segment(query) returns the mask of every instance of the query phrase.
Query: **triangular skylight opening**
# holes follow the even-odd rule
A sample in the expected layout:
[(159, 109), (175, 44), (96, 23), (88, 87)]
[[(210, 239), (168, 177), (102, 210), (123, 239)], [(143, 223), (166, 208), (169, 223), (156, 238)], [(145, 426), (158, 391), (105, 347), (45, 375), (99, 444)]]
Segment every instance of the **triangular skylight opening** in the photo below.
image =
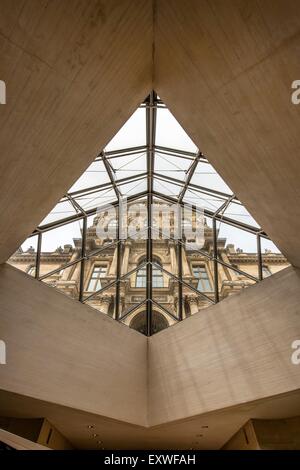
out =
[[(10, 259), (9, 263), (64, 293), (145, 334), (155, 333), (267, 277), (288, 265), (287, 261), (227, 185), (211, 164), (203, 149), (198, 148), (155, 92), (151, 93), (99, 154), (32, 234)], [(201, 230), (195, 232), (195, 224), (200, 224)]]

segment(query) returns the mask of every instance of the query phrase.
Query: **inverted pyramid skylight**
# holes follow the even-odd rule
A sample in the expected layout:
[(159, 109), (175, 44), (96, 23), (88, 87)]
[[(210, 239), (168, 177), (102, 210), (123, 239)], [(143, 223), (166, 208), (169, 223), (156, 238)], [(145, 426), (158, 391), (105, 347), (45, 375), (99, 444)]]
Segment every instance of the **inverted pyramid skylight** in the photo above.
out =
[(286, 260), (209, 162), (209, 158), (192, 141), (156, 93), (151, 93), (115, 136), (99, 154), (32, 234), (10, 259), (9, 263), (64, 293), (145, 334), (150, 335), (178, 322), (233, 294), (237, 293), (287, 266)]

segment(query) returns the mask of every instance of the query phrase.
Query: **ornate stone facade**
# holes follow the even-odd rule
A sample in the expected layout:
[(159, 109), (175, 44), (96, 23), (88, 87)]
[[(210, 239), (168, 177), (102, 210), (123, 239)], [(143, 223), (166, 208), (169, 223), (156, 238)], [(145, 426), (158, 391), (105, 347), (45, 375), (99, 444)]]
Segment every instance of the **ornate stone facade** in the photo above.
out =
[[(97, 217), (95, 217), (91, 226), (87, 228), (86, 253), (91, 256), (84, 262), (84, 299), (96, 291), (110, 284), (111, 286), (88, 300), (87, 304), (103, 313), (111, 316), (115, 316), (117, 248), (111, 239), (98, 239), (96, 232)], [(179, 289), (178, 282), (172, 275), (178, 276), (177, 242), (169, 239), (153, 240), (153, 260), (155, 264), (152, 281), (153, 295), (153, 333), (177, 322)], [(195, 251), (184, 245), (182, 251), (182, 277), (184, 284), (182, 288), (183, 302), (183, 319), (211, 305), (209, 298), (214, 299), (214, 271), (213, 260), (204, 255), (213, 255), (213, 241), (212, 230), (205, 221), (204, 242), (202, 253)], [(126, 315), (123, 323), (145, 333), (145, 304), (128, 313), (132, 308), (136, 307), (146, 299), (146, 273), (145, 268), (133, 271), (145, 261), (146, 239), (121, 241), (121, 264), (120, 299), (119, 311), (121, 316)], [(56, 270), (49, 276), (42, 280), (51, 286), (55, 287), (74, 299), (79, 298), (80, 264), (75, 261), (81, 257), (81, 239), (75, 238), (72, 243), (59, 247), (54, 252), (42, 252), (40, 260), (40, 277)], [(218, 280), (220, 300), (254, 284), (253, 280), (233, 270), (237, 269), (256, 277), (258, 272), (258, 258), (256, 253), (246, 253), (232, 244), (227, 244), (225, 238), (218, 238), (218, 254), (220, 261), (227, 264), (218, 264)], [(36, 252), (32, 247), (23, 252), (21, 248), (9, 260), (10, 264), (33, 276), (35, 275)], [(288, 266), (288, 262), (282, 254), (267, 251), (262, 255), (264, 278)], [(71, 266), (64, 268), (66, 264), (75, 262)], [(135, 272), (126, 277), (131, 271)], [(159, 270), (160, 265), (164, 271)], [(200, 294), (204, 293), (207, 297)]]

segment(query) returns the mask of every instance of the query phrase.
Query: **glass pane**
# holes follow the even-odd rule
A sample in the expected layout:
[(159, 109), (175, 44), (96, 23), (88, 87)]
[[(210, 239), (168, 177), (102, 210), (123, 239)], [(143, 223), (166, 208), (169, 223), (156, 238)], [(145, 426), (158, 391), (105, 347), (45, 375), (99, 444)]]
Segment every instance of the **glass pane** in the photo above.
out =
[(224, 223), (217, 222), (218, 238), (218, 257), (228, 264), (230, 264), (242, 271), (255, 277), (258, 278), (258, 266), (257, 243), (256, 235), (229, 225)]
[(39, 225), (40, 227), (44, 225), (46, 225), (52, 222), (67, 218), (78, 213), (79, 213), (79, 211), (75, 209), (71, 202), (67, 200), (63, 200), (58, 203), (51, 211), (41, 222)]
[(133, 147), (142, 146), (146, 144), (146, 118), (145, 109), (138, 108), (119, 131), (108, 144), (105, 149), (105, 151), (111, 151), (115, 150), (128, 148)]
[(259, 228), (259, 225), (243, 205), (238, 203), (232, 202), (231, 202), (223, 213), (224, 215), (225, 216), (231, 219), (236, 220), (251, 226)]
[(142, 178), (142, 179), (127, 183), (118, 186), (123, 197), (124, 196), (128, 196), (136, 194), (143, 192), (147, 190), (147, 180), (146, 178)]
[(81, 208), (87, 210), (105, 206), (105, 205), (116, 201), (117, 199), (115, 191), (110, 187), (104, 190), (99, 191), (99, 190), (88, 191), (79, 195), (74, 198)]
[(187, 172), (192, 162), (191, 160), (186, 159), (174, 156), (166, 155), (156, 152), (155, 155), (154, 164), (155, 172), (162, 175), (171, 176), (179, 180), (184, 180), (186, 176), (186, 172)]
[[(214, 292), (206, 292), (208, 298), (201, 295), (197, 295), (193, 290), (188, 287), (184, 285), (183, 288), (183, 318), (186, 318), (192, 315), (196, 314), (209, 307), (214, 304), (208, 299), (214, 300)], [(194, 278), (193, 283), (197, 286), (198, 281)]]
[(232, 194), (232, 192), (228, 185), (224, 181), (221, 177), (216, 171), (213, 166), (208, 163), (200, 162), (197, 165), (196, 169), (191, 180), (191, 183), (203, 187), (216, 190), (230, 195)]
[(114, 319), (115, 313), (115, 286), (113, 286), (100, 294), (86, 301), (85, 304), (97, 310), (101, 313), (109, 316)]
[[(84, 303), (88, 305), (102, 313), (110, 316), (113, 318), (115, 315), (116, 282), (117, 262), (117, 245), (104, 247), (102, 251), (94, 255), (90, 255), (84, 264), (84, 285), (83, 300), (95, 293), (91, 298)], [(96, 293), (99, 289), (102, 292)]]
[(91, 253), (102, 248), (109, 250), (111, 245), (117, 241), (117, 222), (118, 208), (112, 206), (106, 210), (100, 210), (95, 214), (87, 218), (86, 246), (85, 249), (87, 254)]
[[(170, 276), (166, 273), (161, 271), (155, 259), (152, 268), (152, 299), (162, 306), (165, 310), (178, 318), (178, 281), (174, 278)], [(153, 307), (154, 308), (158, 307), (155, 304)]]
[(214, 292), (214, 269), (213, 262), (207, 258), (202, 257), (202, 260), (200, 260), (200, 255), (196, 261), (194, 257), (191, 261), (191, 265), (190, 266), (192, 278), (190, 284), (196, 289), (200, 292), (204, 293), (209, 296)]
[(81, 265), (80, 262), (72, 266), (64, 269), (62, 269), (57, 273), (56, 273), (46, 278), (41, 282), (43, 282), (51, 287), (54, 287), (63, 293), (74, 299), (78, 300), (79, 298), (80, 269)]
[[(152, 308), (152, 334), (155, 334), (177, 323), (178, 321), (170, 316), (171, 315), (168, 315), (164, 309), (155, 304)], [(175, 306), (174, 308), (174, 303), (172, 298), (170, 302), (171, 303), (162, 303), (163, 307), (168, 307), (168, 310), (171, 310), (173, 313), (175, 307), (176, 310), (177, 306)]]
[(162, 194), (164, 194), (173, 197), (177, 197), (179, 194), (181, 190), (183, 185), (175, 184), (165, 181), (159, 180), (158, 178), (154, 178), (154, 190)]
[[(90, 256), (85, 262), (84, 273), (84, 298), (85, 298), (97, 291), (106, 287), (112, 283), (116, 280), (117, 264), (117, 247), (110, 247), (95, 255)], [(107, 295), (106, 289), (104, 294)], [(115, 289), (114, 287), (109, 289)]]
[(146, 152), (142, 152), (136, 155), (129, 155), (118, 157), (112, 157), (109, 161), (113, 169), (115, 174), (115, 178), (118, 180), (132, 176), (134, 176), (141, 173), (146, 172), (147, 167), (146, 156)]
[(168, 247), (164, 241), (162, 240), (177, 239), (181, 237), (181, 232), (179, 226), (179, 216), (180, 218), (179, 206), (175, 203), (173, 204), (169, 203), (162, 199), (158, 198), (154, 198), (152, 208), (152, 231), (153, 245), (156, 242), (157, 247), (164, 246)]
[(124, 231), (122, 238), (127, 239), (131, 241), (135, 241), (135, 245), (139, 247), (138, 253), (141, 254), (141, 252), (145, 253), (146, 247), (145, 241), (147, 238), (147, 228), (148, 222), (147, 203), (146, 199), (139, 199), (133, 202), (127, 204), (127, 210), (125, 216), (124, 224), (124, 228), (127, 220), (127, 230)]
[(35, 272), (37, 249), (37, 245), (38, 237), (34, 236), (28, 238), (12, 256), (8, 259), (7, 263), (24, 272), (25, 272), (33, 277), (35, 276)]
[(141, 286), (140, 288), (136, 288), (136, 281), (137, 283), (136, 276), (132, 275), (127, 277), (119, 282), (120, 296), (119, 311), (119, 315), (122, 319), (122, 317), (127, 316), (123, 320), (125, 324), (129, 325), (132, 319), (140, 310), (144, 310), (146, 306), (141, 306), (139, 309), (134, 311), (135, 312), (129, 313), (132, 309), (136, 307), (142, 302), (146, 301), (146, 286)]
[(168, 109), (157, 109), (157, 116), (156, 139), (156, 144), (160, 146), (183, 150), (196, 153), (198, 150), (196, 146), (175, 118)]
[(40, 276), (48, 273), (60, 267), (62, 267), (68, 263), (77, 259), (81, 256), (82, 220), (73, 222), (48, 231), (42, 234), (40, 265)]
[(72, 186), (69, 191), (70, 193), (76, 191), (106, 183), (110, 182), (110, 179), (105, 168), (104, 163), (100, 160), (93, 162), (81, 176)]
[(269, 277), (271, 275), (291, 265), (288, 261), (273, 242), (265, 238), (261, 237), (261, 247), (263, 267), (263, 278)]
[(121, 271), (122, 275), (124, 275), (138, 267), (141, 266), (139, 269), (130, 276), (130, 286), (133, 288), (139, 288), (146, 287), (146, 268), (144, 265), (146, 261), (146, 240), (132, 240), (132, 241), (124, 243), (123, 247), (123, 251)]
[(194, 205), (200, 208), (208, 210), (214, 212), (222, 206), (225, 201), (225, 199), (221, 197), (209, 193), (207, 194), (193, 189), (188, 189), (185, 194), (183, 201), (190, 204)]
[[(171, 240), (163, 239), (165, 240), (153, 240), (152, 249), (153, 257), (153, 261), (172, 274), (178, 277), (178, 258), (177, 243)], [(155, 271), (156, 278), (157, 279), (153, 278), (153, 287), (165, 287), (166, 281), (168, 282), (168, 278), (167, 280), (161, 272)]]
[(240, 274), (229, 268), (218, 264), (219, 289), (219, 299), (221, 300), (233, 294), (242, 292), (246, 288), (252, 286), (256, 284), (256, 282), (252, 280), (241, 274)]

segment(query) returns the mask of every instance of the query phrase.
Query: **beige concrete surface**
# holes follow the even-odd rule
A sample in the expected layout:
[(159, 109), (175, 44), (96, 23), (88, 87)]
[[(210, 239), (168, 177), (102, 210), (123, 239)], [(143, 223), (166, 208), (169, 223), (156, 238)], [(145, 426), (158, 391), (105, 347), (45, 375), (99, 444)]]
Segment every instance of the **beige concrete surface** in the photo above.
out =
[(291, 341), (300, 336), (299, 303), (299, 271), (293, 268), (289, 268), (238, 294), (155, 335), (149, 339), (90, 308), (75, 301), (6, 264), (0, 268), (0, 335), (7, 343), (7, 365), (0, 367), (0, 416), (45, 417), (77, 448), (95, 448), (87, 427), (90, 423), (97, 425), (98, 434), (106, 438), (106, 448), (220, 448), (249, 418), (275, 419), (300, 414), (299, 388), (300, 384), (299, 366), (291, 365)]
[(300, 367), (291, 363), (292, 342), (300, 337), (300, 271), (290, 267), (241, 292), (187, 319), (180, 323), (149, 338), (149, 425), (152, 426), (197, 415), (274, 395), (285, 393), (300, 388)]
[(2, 429), (0, 429), (0, 441), (1, 441), (17, 450), (52, 450), (44, 446), (31, 441)]
[(146, 337), (105, 315), (70, 298), (8, 265), (1, 265), (0, 270), (0, 338), (6, 342), (7, 365), (1, 366), (0, 388), (6, 390), (58, 404), (80, 409), (92, 413), (140, 425), (146, 425), (147, 393), (147, 375), (146, 358), (147, 342)]

